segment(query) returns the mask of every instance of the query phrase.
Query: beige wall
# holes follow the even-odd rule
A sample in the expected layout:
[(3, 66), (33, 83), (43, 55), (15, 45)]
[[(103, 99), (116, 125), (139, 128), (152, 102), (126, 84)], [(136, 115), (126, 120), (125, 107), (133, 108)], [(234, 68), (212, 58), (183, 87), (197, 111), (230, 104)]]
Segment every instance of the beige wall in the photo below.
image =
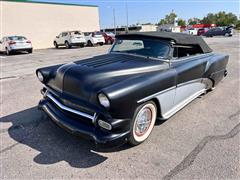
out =
[(21, 35), (25, 36), (31, 40), (33, 45), (35, 49), (52, 47), (54, 37), (63, 31), (72, 30), (91, 31), (100, 30), (99, 21), (99, 16), (98, 7), (79, 6), (61, 5), (49, 4), (8, 2), (1, 1), (0, 3), (1, 19), (0, 28), (2, 32), (0, 36), (17, 35)]

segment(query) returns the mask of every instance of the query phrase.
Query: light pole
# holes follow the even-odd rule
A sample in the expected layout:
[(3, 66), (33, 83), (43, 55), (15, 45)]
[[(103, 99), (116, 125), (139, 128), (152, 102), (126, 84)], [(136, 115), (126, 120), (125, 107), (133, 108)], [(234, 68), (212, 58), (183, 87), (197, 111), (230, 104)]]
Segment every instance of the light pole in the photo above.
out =
[(116, 23), (115, 12), (115, 8), (110, 6), (108, 6), (108, 8), (112, 8), (113, 12), (113, 16), (114, 26), (114, 34), (116, 34)]
[(115, 8), (113, 8), (113, 12), (114, 26), (114, 33), (116, 36), (116, 25), (115, 12)]
[(127, 25), (126, 30), (128, 33), (128, 5), (126, 1), (126, 17)]

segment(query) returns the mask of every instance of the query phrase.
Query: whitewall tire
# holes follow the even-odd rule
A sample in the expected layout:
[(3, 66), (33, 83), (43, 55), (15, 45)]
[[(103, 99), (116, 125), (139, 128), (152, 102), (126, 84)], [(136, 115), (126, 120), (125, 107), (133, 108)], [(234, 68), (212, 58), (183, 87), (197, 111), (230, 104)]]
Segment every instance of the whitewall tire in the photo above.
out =
[(152, 101), (148, 101), (150, 102), (145, 103), (137, 108), (131, 126), (131, 134), (129, 139), (129, 143), (132, 145), (137, 145), (143, 142), (148, 138), (152, 131), (157, 117), (157, 109), (155, 103)]

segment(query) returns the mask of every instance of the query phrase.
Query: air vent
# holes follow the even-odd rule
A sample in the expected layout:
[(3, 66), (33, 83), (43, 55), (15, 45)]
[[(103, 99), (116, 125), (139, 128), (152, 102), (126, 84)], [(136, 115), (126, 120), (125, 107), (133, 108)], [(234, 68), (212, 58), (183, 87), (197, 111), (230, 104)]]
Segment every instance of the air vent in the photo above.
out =
[(114, 55), (116, 54), (112, 55), (108, 54), (109, 55), (98, 56), (88, 59), (75, 62), (75, 63), (79, 65), (86, 66), (90, 67), (95, 68), (99, 67), (104, 66), (115, 63), (123, 63), (129, 61), (130, 61), (134, 58), (132, 57), (131, 57), (124, 55)]

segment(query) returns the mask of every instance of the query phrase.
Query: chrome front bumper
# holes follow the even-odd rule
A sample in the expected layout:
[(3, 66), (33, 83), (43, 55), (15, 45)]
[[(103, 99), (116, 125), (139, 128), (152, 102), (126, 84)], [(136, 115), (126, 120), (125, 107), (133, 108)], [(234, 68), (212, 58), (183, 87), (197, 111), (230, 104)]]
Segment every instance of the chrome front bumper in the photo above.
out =
[(108, 130), (103, 129), (99, 126), (97, 122), (101, 119), (99, 113), (88, 114), (88, 113), (68, 107), (60, 102), (54, 95), (47, 91), (41, 91), (44, 97), (39, 103), (39, 109), (43, 110), (52, 120), (55, 123), (62, 128), (75, 135), (81, 136), (92, 140), (99, 146), (103, 145), (109, 147), (116, 146), (120, 145), (124, 143), (128, 140), (130, 132), (130, 119), (111, 119), (111, 124), (112, 122), (113, 129), (108, 131)]

